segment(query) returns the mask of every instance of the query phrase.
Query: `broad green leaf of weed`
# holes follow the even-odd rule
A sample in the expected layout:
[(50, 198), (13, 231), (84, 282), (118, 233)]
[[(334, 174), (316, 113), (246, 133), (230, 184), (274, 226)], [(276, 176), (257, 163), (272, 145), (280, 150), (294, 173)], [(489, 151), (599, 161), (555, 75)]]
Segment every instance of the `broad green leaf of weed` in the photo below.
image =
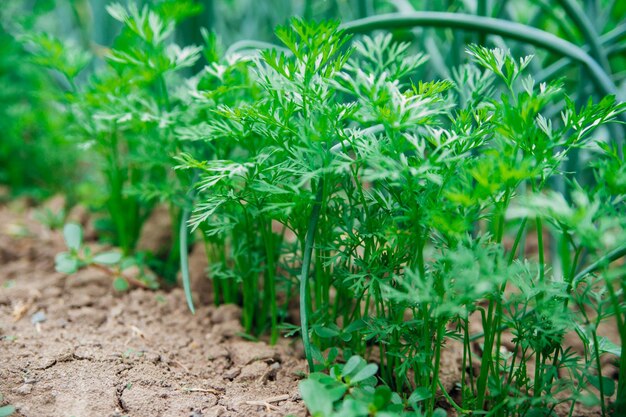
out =
[(78, 225), (73, 223), (69, 223), (64, 226), (63, 233), (66, 245), (72, 251), (78, 251), (82, 244), (82, 228)]
[(333, 400), (325, 386), (315, 380), (308, 379), (299, 383), (299, 389), (304, 402), (312, 416), (317, 417), (330, 417), (333, 409)]

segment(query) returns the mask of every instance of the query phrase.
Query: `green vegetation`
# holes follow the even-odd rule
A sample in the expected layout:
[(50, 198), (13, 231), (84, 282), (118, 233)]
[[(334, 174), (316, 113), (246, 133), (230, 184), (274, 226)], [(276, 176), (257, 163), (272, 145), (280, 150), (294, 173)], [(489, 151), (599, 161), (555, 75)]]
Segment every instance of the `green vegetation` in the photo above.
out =
[[(15, 24), (3, 14), (9, 49), (0, 59), (4, 83), (31, 87), (32, 107), (21, 106), (9, 88), (2, 99), (11, 104), (0, 117), (4, 130), (1, 177), (14, 190), (35, 189), (40, 196), (62, 188), (55, 176), (39, 182), (14, 172), (30, 168), (10, 155), (35, 125), (32, 150), (26, 147), (35, 169), (50, 169), (57, 157), (74, 170), (54, 172), (82, 186), (73, 197), (108, 213), (99, 235), (122, 250), (93, 255), (83, 246), (80, 228), (70, 223), (63, 228), (68, 249), (56, 258), (57, 269), (70, 274), (85, 266), (108, 270), (118, 291), (133, 285), (156, 287), (154, 280), (125, 274), (125, 268), (151, 266), (169, 285), (176, 282), (179, 262), (189, 305), (193, 312), (187, 258), (193, 240), (204, 242), (215, 303), (240, 303), (245, 333), (275, 343), (281, 333), (301, 336), (311, 374), (299, 387), (312, 416), (442, 416), (446, 407), (459, 415), (522, 416), (573, 415), (575, 405), (595, 407), (604, 415), (626, 416), (626, 358), (620, 351), (626, 337), (626, 271), (620, 261), (626, 253), (626, 170), (623, 159), (626, 22), (624, 4), (609, 1), (491, 2), (477, 0), (475, 10), (436, 1), (427, 10), (421, 2), (393, 1), (383, 7), (370, 1), (305, 3), (298, 18), (274, 16), (267, 20), (278, 24), (274, 38), (254, 37), (248, 42), (229, 29), (234, 14), (217, 15), (221, 4), (155, 0), (144, 6), (111, 4), (105, 8), (120, 29), (109, 47), (78, 46), (49, 32), (37, 33), (33, 22)], [(171, 250), (162, 257), (136, 252), (141, 229), (158, 203), (166, 206), (171, 216)], [(463, 352), (454, 394), (442, 387), (442, 358), (453, 345)], [(601, 324), (615, 322), (621, 344), (616, 345), (598, 332)], [(618, 366), (617, 380), (601, 372), (605, 360)], [(40, 106), (53, 108), (42, 121), (34, 118)], [(72, 10), (80, 20), (83, 3), (73, 2)], [(571, 347), (572, 337), (584, 347), (581, 353)], [(89, 168), (73, 161), (96, 160)], [(209, 30), (194, 26), (202, 18)], [(181, 47), (174, 40), (198, 44)]]

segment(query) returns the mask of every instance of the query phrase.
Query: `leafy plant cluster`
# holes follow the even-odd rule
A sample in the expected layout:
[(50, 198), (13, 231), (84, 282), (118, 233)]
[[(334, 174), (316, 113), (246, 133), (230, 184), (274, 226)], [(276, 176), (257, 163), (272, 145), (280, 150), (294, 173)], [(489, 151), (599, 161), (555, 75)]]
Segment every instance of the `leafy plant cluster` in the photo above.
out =
[[(73, 223), (69, 223), (64, 226), (63, 231), (64, 239), (69, 251), (58, 253), (55, 259), (55, 269), (61, 273), (72, 274), (83, 268), (92, 267), (103, 271), (113, 279), (113, 288), (118, 291), (126, 291), (131, 284), (139, 287), (157, 289), (158, 284), (154, 276), (141, 269), (145, 266), (132, 257), (124, 258), (120, 252), (114, 251), (102, 251), (93, 255), (89, 247), (83, 246), (82, 228), (78, 225)], [(134, 273), (136, 268), (139, 273)], [(128, 273), (132, 270), (133, 274)]]
[[(427, 56), (388, 32), (353, 38), (349, 35), (389, 26), (405, 30), (419, 24), (440, 25), (440, 15), (385, 16), (343, 24), (333, 21), (310, 23), (297, 19), (275, 31), (281, 45), (223, 50), (215, 36), (203, 30), (201, 46), (180, 46), (173, 39), (176, 25), (199, 11), (192, 2), (161, 1), (150, 7), (110, 5), (106, 9), (121, 27), (112, 47), (98, 52), (105, 60), (95, 59), (92, 51), (70, 46), (48, 34), (25, 32), (20, 41), (38, 63), (62, 78), (68, 89), (56, 97), (67, 127), (64, 133), (96, 160), (101, 190), (90, 189), (110, 218), (102, 233), (122, 251), (93, 254), (83, 247), (79, 227), (68, 224), (64, 230), (68, 251), (57, 256), (57, 269), (69, 273), (86, 266), (107, 269), (119, 290), (133, 283), (124, 271), (134, 260), (139, 232), (157, 204), (164, 203), (172, 216), (171, 250), (147, 262), (169, 281), (175, 283), (179, 260), (191, 308), (186, 258), (191, 239), (199, 235), (205, 246), (215, 303), (241, 303), (244, 329), (252, 338), (268, 334), (273, 344), (282, 332), (301, 336), (312, 375), (300, 385), (303, 398), (313, 416), (443, 415), (442, 403), (459, 414), (486, 414), (499, 416), (572, 415), (577, 404), (600, 407), (603, 414), (623, 415), (626, 404), (626, 360), (620, 348), (598, 333), (599, 324), (615, 320), (622, 346), (626, 336), (624, 268), (613, 263), (625, 255), (624, 184), (621, 121), (626, 105), (607, 93), (615, 86), (595, 59), (571, 45), (556, 44), (554, 48), (586, 65), (603, 96), (598, 101), (573, 99), (562, 81), (537, 82), (532, 70), (534, 57), (515, 58), (508, 50), (472, 45), (465, 50), (470, 63), (459, 62), (441, 78), (431, 82)], [(463, 353), (455, 394), (447, 392), (441, 380), (442, 356), (455, 344)], [(570, 160), (591, 154), (583, 177), (572, 172)], [(618, 382), (601, 372), (605, 357), (619, 365)], [(564, 343), (572, 335), (582, 343), (582, 353)], [(477, 20), (483, 30), (500, 28), (493, 21)], [(514, 27), (504, 35), (530, 36), (528, 31)], [(555, 39), (540, 35), (535, 43), (544, 46)], [(452, 27), (466, 23), (450, 16)], [(207, 64), (198, 71), (192, 70), (201, 59)]]
[(43, 4), (37, 4), (29, 15), (22, 14), (20, 2), (13, 0), (6, 0), (0, 13), (0, 102), (2, 106), (0, 113), (0, 130), (2, 134), (0, 142), (0, 184), (9, 184), (14, 195), (25, 195), (37, 198), (43, 198), (56, 191), (65, 191), (71, 196), (72, 185), (76, 185), (74, 171), (80, 161), (79, 154), (64, 134), (65, 126), (69, 121), (67, 117), (54, 103), (61, 91), (56, 84), (54, 76), (48, 73), (33, 60), (24, 42), (23, 36), (37, 25), (42, 23), (41, 18), (49, 9)]
[[(607, 276), (621, 273), (606, 269), (608, 250), (620, 251), (624, 225), (618, 195), (610, 194), (601, 183), (583, 188), (562, 169), (571, 151), (592, 148), (599, 161), (619, 160), (613, 145), (597, 138), (598, 128), (616, 119), (626, 108), (611, 97), (578, 108), (563, 92), (560, 81), (537, 85), (525, 72), (532, 58), (514, 59), (506, 51), (473, 46), (468, 50), (475, 64), (459, 67), (450, 81), (421, 82), (415, 76), (426, 58), (408, 53), (409, 44), (395, 43), (389, 34), (362, 39), (347, 47), (347, 37), (334, 22), (311, 26), (296, 20), (276, 33), (289, 52), (272, 49), (260, 53), (249, 68), (261, 90), (255, 101), (218, 106), (196, 140), (206, 139), (217, 151), (213, 159), (202, 160), (183, 153), (180, 167), (199, 171), (198, 199), (191, 222), (220, 245), (211, 272), (219, 299), (230, 300), (233, 285), (240, 286), (246, 330), (258, 333), (269, 326), (275, 341), (277, 324), (289, 313), (290, 295), (300, 286), (301, 333), (311, 369), (317, 369), (323, 349), (334, 347), (363, 356), (377, 352), (380, 380), (394, 391), (417, 394), (421, 400), (412, 409), (432, 416), (441, 392), (440, 369), (442, 353), (451, 342), (463, 345), (463, 370), (478, 360), (478, 370), (460, 378), (460, 399), (446, 399), (460, 414), (490, 409), (497, 415), (551, 415), (560, 403), (596, 405), (608, 410), (608, 399), (617, 391), (612, 379), (600, 374), (600, 356), (610, 354), (609, 341), (597, 335), (597, 325), (608, 316), (623, 317), (623, 280)], [(562, 343), (572, 326), (588, 350), (581, 357)], [(332, 401), (322, 401), (311, 409), (321, 415), (333, 415)], [(559, 119), (545, 116), (551, 105), (562, 107)], [(556, 177), (567, 185), (564, 193), (550, 189)], [(587, 258), (599, 260), (593, 269), (580, 272)], [(484, 334), (472, 334), (470, 325), (480, 321)], [(503, 336), (512, 335), (512, 349), (503, 349)], [(471, 350), (474, 339), (483, 342), (480, 355)], [(302, 386), (305, 391), (321, 382), (316, 377)], [(535, 253), (527, 253), (527, 240), (536, 240)], [(237, 146), (220, 149), (224, 141)], [(558, 249), (549, 254), (548, 241)], [(344, 395), (329, 394), (335, 401)]]
[[(360, 356), (353, 356), (343, 365), (336, 365), (331, 368), (329, 374), (321, 373), (311, 373), (306, 381), (301, 382), (300, 389), (304, 400), (312, 416), (329, 416), (333, 415), (356, 416), (365, 416), (375, 414), (381, 416), (391, 416), (403, 412), (405, 407), (399, 395), (392, 392), (388, 386), (384, 385), (377, 386), (377, 381), (375, 377), (378, 367), (374, 364), (367, 364)], [(409, 401), (417, 401), (415, 394)]]
[[(184, 173), (172, 171), (173, 160), (171, 156), (183, 150), (178, 137), (173, 134), (174, 127), (185, 123), (186, 113), (184, 106), (185, 95), (177, 86), (185, 80), (180, 74), (201, 58), (202, 46), (182, 47), (171, 41), (176, 23), (196, 12), (192, 2), (162, 2), (154, 9), (132, 5), (125, 7), (114, 3), (107, 7), (108, 12), (122, 27), (112, 47), (102, 52), (104, 61), (95, 63), (92, 52), (69, 45), (47, 33), (28, 33), (23, 36), (24, 43), (31, 51), (38, 65), (54, 70), (67, 86), (67, 91), (58, 98), (70, 120), (64, 133), (96, 162), (99, 187), (89, 186), (84, 191), (89, 194), (89, 205), (104, 209), (109, 216), (99, 226), (101, 238), (119, 246), (125, 257), (134, 256), (153, 268), (170, 284), (175, 283), (180, 257), (180, 250), (178, 229), (190, 180)], [(171, 219), (173, 240), (167, 253), (139, 254), (135, 249), (143, 226), (159, 202), (167, 205)], [(81, 80), (90, 66), (97, 66), (85, 81)]]

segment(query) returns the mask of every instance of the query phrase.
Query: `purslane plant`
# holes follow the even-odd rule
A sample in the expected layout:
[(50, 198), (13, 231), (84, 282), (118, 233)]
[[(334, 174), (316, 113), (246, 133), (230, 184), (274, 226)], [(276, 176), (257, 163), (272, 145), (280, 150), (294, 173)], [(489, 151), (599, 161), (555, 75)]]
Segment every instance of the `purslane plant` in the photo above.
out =
[[(90, 248), (83, 245), (83, 232), (81, 227), (74, 223), (66, 223), (63, 229), (64, 238), (68, 251), (58, 253), (55, 258), (55, 269), (59, 272), (67, 274), (74, 274), (80, 269), (89, 267), (98, 269), (112, 278), (113, 282), (113, 288), (118, 291), (126, 291), (131, 286), (154, 289), (159, 288), (155, 277), (143, 269), (143, 265), (138, 265), (134, 258), (123, 258), (122, 254), (115, 250), (92, 253)], [(128, 273), (132, 270), (132, 275)]]
[[(200, 171), (200, 197), (191, 223), (229, 243), (223, 263), (234, 267), (232, 278), (241, 282), (246, 330), (261, 330), (269, 320), (275, 341), (278, 303), (288, 301), (292, 290), (300, 284), (302, 335), (310, 364), (326, 347), (339, 346), (345, 351), (368, 355), (377, 352), (380, 380), (397, 392), (418, 393), (423, 400), (414, 407), (432, 416), (440, 394), (461, 414), (490, 409), (494, 415), (550, 415), (562, 403), (598, 404), (606, 413), (615, 390), (599, 372), (600, 356), (607, 353), (592, 325), (610, 315), (623, 315), (620, 288), (612, 295), (598, 292), (592, 274), (577, 275), (586, 259), (602, 258), (602, 250), (611, 250), (624, 235), (622, 213), (601, 211), (602, 202), (616, 195), (598, 195), (569, 182), (573, 203), (550, 191), (551, 179), (569, 174), (560, 170), (572, 149), (598, 147), (597, 132), (626, 109), (612, 98), (578, 108), (565, 95), (558, 82), (537, 85), (524, 72), (532, 57), (515, 60), (505, 51), (473, 47), (468, 50), (475, 64), (459, 68), (453, 81), (419, 82), (420, 55), (408, 55), (409, 45), (394, 43), (388, 34), (364, 39), (347, 48), (347, 37), (332, 23), (309, 25), (297, 20), (276, 33), (290, 53), (268, 49), (253, 61), (253, 81), (262, 87), (256, 102), (221, 106), (207, 122), (212, 147), (229, 140), (228, 152), (205, 162), (185, 154), (182, 165)], [(443, 352), (451, 343), (462, 343), (464, 370), (478, 360), (478, 370), (460, 376), (460, 401), (443, 392), (439, 374)], [(578, 334), (586, 349), (582, 357), (561, 343), (573, 323), (579, 323)], [(547, 118), (552, 105), (562, 107), (561, 119)], [(596, 306), (597, 316), (587, 319), (580, 309)], [(537, 240), (535, 253), (526, 253), (529, 240)], [(482, 325), (482, 335), (469, 331), (477, 321)], [(548, 250), (548, 241), (559, 242), (559, 251)], [(480, 341), (480, 353), (473, 348)]]

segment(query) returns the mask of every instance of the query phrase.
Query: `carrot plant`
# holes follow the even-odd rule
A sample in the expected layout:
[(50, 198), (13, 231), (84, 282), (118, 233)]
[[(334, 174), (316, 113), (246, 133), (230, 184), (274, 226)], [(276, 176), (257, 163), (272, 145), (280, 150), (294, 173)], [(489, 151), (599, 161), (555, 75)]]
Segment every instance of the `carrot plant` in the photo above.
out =
[[(532, 56), (516, 60), (507, 51), (473, 46), (467, 49), (473, 63), (459, 67), (451, 80), (420, 82), (420, 67), (427, 57), (409, 53), (410, 44), (394, 42), (390, 34), (361, 39), (351, 45), (336, 23), (308, 24), (293, 19), (291, 26), (278, 28), (277, 35), (287, 50), (268, 49), (252, 60), (252, 80), (262, 88), (256, 101), (221, 105), (203, 125), (210, 133), (210, 146), (218, 149), (210, 161), (184, 154), (181, 167), (199, 170), (199, 200), (191, 222), (228, 249), (223, 261), (242, 296), (245, 330), (258, 332), (269, 326), (273, 342), (295, 286), (300, 288), (301, 333), (311, 370), (329, 365), (321, 352), (330, 347), (378, 359), (378, 381), (398, 393), (405, 393), (404, 407), (426, 415), (435, 415), (441, 395), (459, 413), (489, 412), (494, 415), (552, 415), (560, 404), (598, 404), (607, 413), (616, 390), (611, 380), (601, 374), (600, 357), (609, 353), (607, 341), (598, 337), (595, 327), (609, 316), (623, 317), (621, 287), (605, 292), (609, 279), (594, 278), (597, 268), (581, 275), (581, 267), (608, 250), (618, 250), (624, 224), (620, 213), (601, 210), (616, 194), (603, 195), (577, 184), (561, 167), (575, 149), (596, 149), (604, 143), (599, 134), (626, 109), (612, 97), (579, 107), (566, 96), (559, 81), (538, 84), (526, 73)], [(477, 369), (461, 376), (458, 397), (441, 390), (441, 357), (453, 342), (463, 346), (462, 368)], [(573, 324), (586, 350), (582, 356), (562, 343)], [(318, 405), (307, 404), (315, 415), (343, 415), (324, 400)], [(564, 179), (569, 200), (550, 188), (555, 177)], [(331, 387), (331, 405), (350, 391)], [(359, 406), (346, 415), (369, 415), (371, 408)], [(307, 395), (319, 384), (316, 379), (302, 386)], [(559, 248), (548, 249), (546, 234), (555, 238)], [(226, 154), (219, 151), (219, 141), (230, 141)], [(525, 248), (534, 240), (537, 248), (529, 254)], [(479, 322), (482, 333), (470, 331)], [(557, 107), (561, 117), (551, 117)]]
[[(0, 114), (0, 128), (2, 135), (0, 142), (0, 184), (9, 186), (14, 194), (25, 194), (38, 198), (49, 196), (53, 192), (67, 192), (72, 198), (72, 189), (77, 183), (78, 171), (75, 166), (80, 162), (80, 153), (76, 151), (64, 133), (65, 125), (70, 119), (53, 103), (63, 92), (56, 78), (39, 65), (29, 52), (28, 38), (36, 26), (44, 26), (48, 23), (45, 18), (46, 6), (39, 4), (31, 9), (29, 13), (25, 13), (25, 6), (16, 1), (10, 0), (3, 4), (3, 9), (0, 15), (0, 100), (2, 107)], [(75, 63), (80, 67), (86, 62), (81, 60)]]
[[(333, 52), (321, 53), (328, 44), (337, 52), (346, 40), (338, 38), (335, 32), (336, 24), (327, 24), (314, 29), (299, 23), (299, 36), (286, 27), (276, 32), (301, 60), (308, 60), (307, 64), (298, 63), (273, 50), (266, 51), (253, 67), (254, 79), (264, 94), (252, 103), (240, 102), (235, 106), (221, 105), (212, 120), (206, 120), (212, 142), (232, 140), (235, 147), (221, 146), (212, 161), (197, 161), (189, 155), (183, 158), (184, 166), (200, 170), (199, 190), (206, 194), (191, 220), (193, 225), (202, 225), (204, 233), (229, 242), (230, 262), (231, 278), (240, 283), (244, 309), (244, 323), (247, 331), (257, 333), (269, 326), (273, 341), (277, 339), (279, 318), (287, 310), (279, 311), (279, 299), (285, 307), (297, 285), (292, 277), (280, 272), (293, 269), (293, 265), (278, 265), (286, 260), (283, 253), (287, 247), (292, 253), (299, 247), (304, 247), (307, 224), (301, 214), (310, 210), (315, 190), (324, 189), (320, 177), (331, 154), (330, 146), (336, 135), (344, 135), (343, 122), (351, 112), (350, 107), (335, 100), (336, 91), (328, 88), (328, 81), (334, 77), (342, 61), (336, 61)], [(228, 278), (218, 281), (224, 288), (224, 300), (230, 297)], [(309, 43), (302, 50), (297, 50), (295, 35)], [(310, 35), (312, 30), (319, 30), (320, 38), (314, 41)], [(282, 238), (285, 234), (293, 235), (292, 242)], [(311, 147), (299, 146), (303, 140)]]
[(184, 118), (183, 97), (177, 89), (181, 72), (193, 65), (200, 57), (202, 46), (182, 47), (171, 41), (177, 22), (196, 11), (191, 2), (163, 2), (154, 7), (130, 5), (126, 7), (116, 3), (107, 6), (107, 10), (113, 19), (121, 23), (121, 29), (111, 48), (104, 50), (104, 60), (85, 83), (75, 81), (81, 68), (71, 64), (84, 55), (75, 48), (65, 48), (62, 42), (47, 35), (31, 36), (31, 42), (35, 47), (34, 53), (41, 64), (56, 70), (66, 78), (69, 88), (64, 104), (72, 116), (71, 135), (80, 146), (96, 158), (104, 188), (100, 194), (110, 218), (109, 230), (112, 241), (120, 247), (125, 256), (134, 254), (143, 224), (150, 215), (156, 203), (164, 202), (169, 206), (173, 240), (170, 251), (152, 265), (170, 283), (175, 282), (179, 262), (178, 227), (181, 217), (181, 207), (185, 201), (186, 188), (190, 181), (183, 173), (171, 170), (174, 154), (181, 151), (181, 145), (174, 131)]

